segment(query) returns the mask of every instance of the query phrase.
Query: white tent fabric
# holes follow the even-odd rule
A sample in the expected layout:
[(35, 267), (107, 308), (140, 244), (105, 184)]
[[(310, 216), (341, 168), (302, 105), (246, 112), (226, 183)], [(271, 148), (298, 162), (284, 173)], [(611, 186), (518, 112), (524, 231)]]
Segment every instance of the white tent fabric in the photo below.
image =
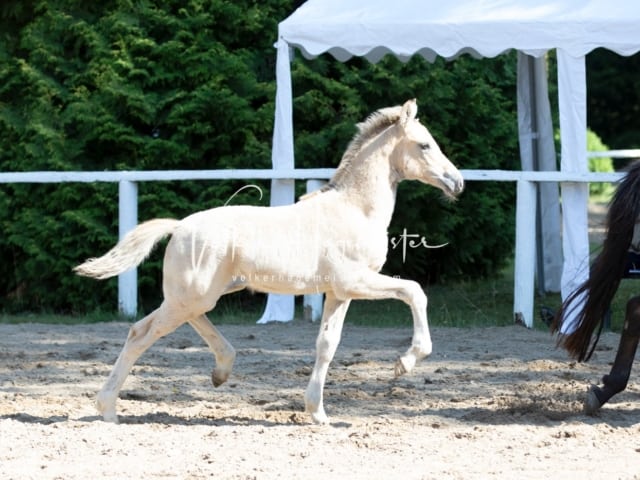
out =
[[(561, 170), (569, 172), (586, 171), (586, 100), (585, 55), (595, 48), (604, 47), (622, 55), (630, 55), (640, 51), (640, 3), (636, 0), (607, 1), (603, 0), (480, 0), (443, 2), (439, 0), (396, 0), (390, 3), (385, 0), (309, 0), (279, 25), (277, 45), (277, 84), (273, 155), (273, 168), (292, 168), (294, 164), (293, 151), (292, 100), (290, 65), (291, 48), (296, 48), (309, 58), (327, 52), (342, 62), (353, 56), (363, 56), (374, 62), (389, 53), (405, 60), (416, 53), (432, 60), (438, 55), (449, 59), (465, 53), (477, 56), (492, 57), (512, 49), (537, 57), (553, 49), (557, 50), (558, 65), (560, 122), (562, 151)], [(562, 185), (564, 266), (562, 284), (563, 295), (588, 276), (587, 184), (566, 184)], [(293, 309), (287, 312), (279, 311), (277, 319), (267, 310), (262, 321), (293, 319)]]
[(638, 20), (640, 13), (640, 3), (633, 0), (610, 1), (602, 0), (483, 0), (442, 2), (437, 0), (397, 0), (391, 3), (386, 0), (309, 0), (279, 25), (279, 37), (289, 45), (298, 48), (309, 58), (328, 52), (342, 62), (354, 55), (363, 56), (374, 62), (389, 53), (404, 59), (418, 53), (431, 60), (437, 55), (447, 58), (452, 58), (462, 53), (470, 53), (478, 56), (493, 57), (510, 49), (515, 49), (534, 56), (540, 56), (550, 49), (559, 48), (572, 57), (582, 57), (595, 48), (603, 46), (623, 55), (630, 55), (638, 50)]

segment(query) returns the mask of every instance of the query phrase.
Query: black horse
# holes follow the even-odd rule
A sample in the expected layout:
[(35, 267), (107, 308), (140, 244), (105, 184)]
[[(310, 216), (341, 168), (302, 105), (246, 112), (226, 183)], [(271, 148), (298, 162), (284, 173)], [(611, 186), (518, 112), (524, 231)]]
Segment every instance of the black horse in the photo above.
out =
[[(605, 317), (622, 278), (630, 274), (628, 258), (634, 235), (634, 229), (640, 217), (640, 162), (635, 162), (618, 186), (609, 207), (606, 221), (607, 233), (601, 251), (591, 265), (590, 277), (567, 298), (557, 312), (551, 328), (554, 333), (559, 331), (562, 320), (570, 313), (576, 313), (578, 325), (576, 330), (567, 335), (560, 335), (558, 343), (568, 351), (569, 355), (579, 361), (589, 360), (599, 339), (604, 323)], [(592, 385), (588, 391), (584, 406), (586, 413), (593, 414), (612, 397), (626, 388), (640, 337), (640, 296), (635, 296), (627, 302), (624, 324), (617, 353), (610, 373), (602, 378), (603, 387)], [(597, 334), (593, 335), (597, 327)]]

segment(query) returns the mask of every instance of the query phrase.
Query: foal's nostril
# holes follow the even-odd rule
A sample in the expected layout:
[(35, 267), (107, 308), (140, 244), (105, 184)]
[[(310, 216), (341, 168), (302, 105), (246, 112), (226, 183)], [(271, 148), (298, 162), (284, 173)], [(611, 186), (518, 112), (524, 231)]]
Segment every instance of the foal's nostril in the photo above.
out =
[(445, 173), (445, 177), (451, 181), (453, 185), (452, 191), (457, 194), (461, 193), (464, 189), (464, 180), (462, 176), (459, 172), (454, 173)]

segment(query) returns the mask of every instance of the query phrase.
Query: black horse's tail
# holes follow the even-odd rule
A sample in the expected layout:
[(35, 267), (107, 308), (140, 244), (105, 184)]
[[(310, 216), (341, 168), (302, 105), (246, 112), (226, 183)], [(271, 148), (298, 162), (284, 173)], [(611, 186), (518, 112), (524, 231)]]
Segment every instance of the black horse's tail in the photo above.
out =
[[(591, 265), (589, 278), (566, 298), (556, 315), (551, 328), (554, 333), (558, 331), (563, 320), (568, 314), (576, 313), (578, 325), (575, 331), (560, 338), (559, 344), (567, 350), (570, 356), (580, 361), (589, 360), (599, 339), (604, 318), (625, 271), (627, 253), (633, 238), (634, 228), (640, 214), (640, 162), (635, 162), (617, 188), (609, 207), (606, 222), (607, 232), (602, 249)], [(592, 334), (599, 324), (598, 333), (592, 342)], [(585, 307), (580, 311), (575, 311), (583, 301)]]

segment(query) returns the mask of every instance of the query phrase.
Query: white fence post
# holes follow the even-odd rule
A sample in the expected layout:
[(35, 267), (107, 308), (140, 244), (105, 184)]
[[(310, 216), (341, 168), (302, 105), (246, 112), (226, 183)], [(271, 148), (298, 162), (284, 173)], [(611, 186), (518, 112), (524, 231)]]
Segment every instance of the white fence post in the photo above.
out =
[(514, 274), (514, 318), (516, 322), (520, 322), (529, 328), (533, 327), (534, 296), (536, 253), (536, 183), (518, 179), (517, 183), (516, 218), (516, 244)]
[[(121, 239), (138, 224), (138, 188), (136, 182), (125, 180), (119, 181), (119, 238)], [(118, 308), (121, 313), (128, 317), (134, 317), (137, 313), (137, 269), (135, 268), (118, 275)]]
[[(321, 293), (316, 294), (308, 294), (303, 296), (303, 317), (305, 321), (315, 322), (321, 320), (322, 315), (324, 295)], [(306, 192), (309, 193), (319, 189), (328, 182), (321, 180), (307, 180), (306, 185)]]

